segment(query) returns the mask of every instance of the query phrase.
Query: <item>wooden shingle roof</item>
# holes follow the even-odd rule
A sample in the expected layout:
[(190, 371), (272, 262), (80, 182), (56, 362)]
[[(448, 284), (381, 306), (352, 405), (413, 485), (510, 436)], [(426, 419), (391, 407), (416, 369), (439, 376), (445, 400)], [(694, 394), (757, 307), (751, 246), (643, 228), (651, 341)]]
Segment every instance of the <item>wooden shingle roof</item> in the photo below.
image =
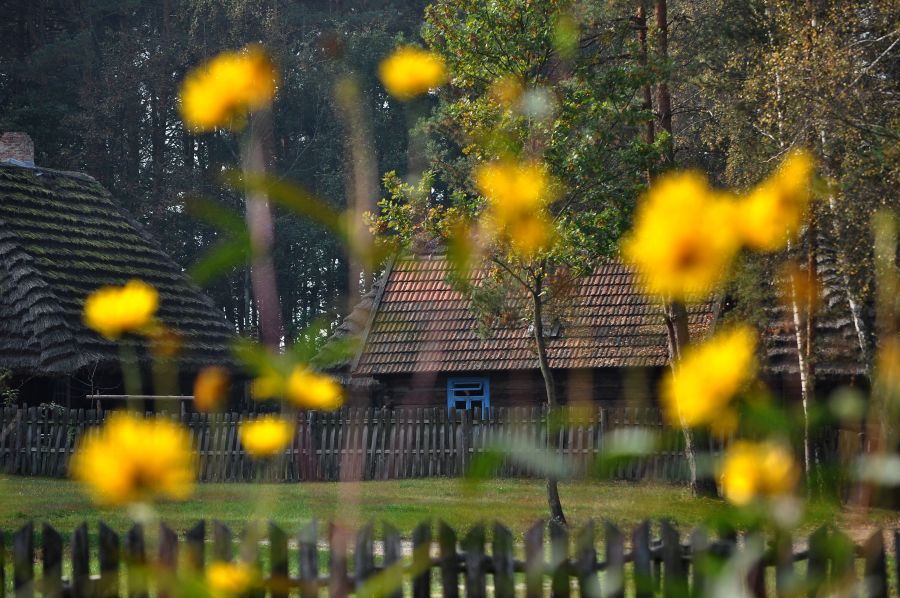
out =
[[(430, 371), (470, 371), (534, 369), (538, 367), (533, 339), (526, 325), (494, 326), (487, 335), (480, 334), (470, 299), (447, 283), (450, 265), (441, 255), (398, 260), (388, 271), (352, 373), (357, 376)], [(663, 366), (668, 363), (667, 337), (660, 306), (642, 295), (635, 286), (633, 274), (620, 263), (607, 263), (597, 267), (591, 275), (579, 279), (566, 309), (559, 315), (560, 335), (546, 339), (552, 368), (579, 368)], [(712, 327), (714, 316), (713, 303), (707, 303), (692, 309), (690, 316), (691, 334), (695, 337), (705, 336)]]
[(229, 361), (228, 347), (234, 333), (224, 316), (132, 218), (112, 200), (108, 192), (93, 178), (81, 174), (0, 164), (0, 369), (43, 374), (71, 374), (82, 368), (119, 360), (118, 347), (82, 325), (81, 314), (85, 297), (102, 285), (120, 285), (135, 277), (155, 286), (160, 294), (159, 320), (182, 335), (183, 351), (179, 361), (188, 367)]

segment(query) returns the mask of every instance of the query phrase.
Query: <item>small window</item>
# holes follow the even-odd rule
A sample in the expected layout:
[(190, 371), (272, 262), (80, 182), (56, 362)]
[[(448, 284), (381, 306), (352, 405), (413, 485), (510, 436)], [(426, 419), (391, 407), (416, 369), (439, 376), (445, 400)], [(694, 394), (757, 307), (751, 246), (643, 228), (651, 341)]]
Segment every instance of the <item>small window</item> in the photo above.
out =
[(490, 388), (489, 379), (485, 377), (472, 378), (450, 377), (447, 384), (447, 397), (448, 409), (481, 409), (484, 414), (490, 410)]

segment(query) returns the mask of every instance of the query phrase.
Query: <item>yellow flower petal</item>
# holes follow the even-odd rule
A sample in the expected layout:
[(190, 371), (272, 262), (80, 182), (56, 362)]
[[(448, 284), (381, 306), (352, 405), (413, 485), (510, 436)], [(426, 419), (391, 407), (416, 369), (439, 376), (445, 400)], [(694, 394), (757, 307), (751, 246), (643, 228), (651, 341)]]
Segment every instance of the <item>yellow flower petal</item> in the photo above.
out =
[(115, 340), (127, 332), (138, 332), (150, 325), (158, 308), (159, 299), (157, 291), (151, 286), (139, 280), (133, 280), (121, 287), (108, 286), (100, 288), (87, 297), (84, 305), (83, 320), (86, 325), (110, 340)]
[(240, 122), (248, 113), (269, 106), (276, 92), (277, 72), (268, 54), (259, 46), (251, 45), (238, 52), (223, 52), (187, 75), (182, 86), (180, 110), (186, 125), (195, 132), (209, 131), (218, 127), (233, 126)]
[(183, 500), (190, 496), (196, 475), (196, 459), (192, 449), (189, 435), (181, 426), (163, 418), (145, 419), (125, 413), (111, 414), (100, 431), (89, 434), (80, 443), (72, 459), (71, 473), (74, 478), (86, 484), (94, 499), (101, 504), (117, 505), (159, 498)]
[(335, 410), (343, 404), (343, 389), (334, 379), (329, 376), (315, 373), (301, 366), (296, 366), (287, 381), (287, 398), (297, 406), (301, 408), (323, 410)]
[(729, 198), (709, 188), (706, 179), (697, 173), (685, 172), (660, 177), (652, 186), (637, 210), (633, 229), (622, 245), (623, 255), (637, 270), (647, 293), (668, 299), (697, 300), (704, 298), (721, 283), (740, 246), (740, 240), (735, 230), (735, 203)]
[(673, 425), (686, 425), (690, 427), (713, 424), (721, 417), (720, 425), (734, 426), (733, 415), (728, 408), (732, 398), (755, 374), (754, 356), (755, 336), (751, 329), (743, 325), (729, 331), (720, 333), (701, 345), (690, 348), (681, 361), (676, 373), (668, 372), (662, 382), (661, 399), (666, 419)]
[(214, 366), (205, 368), (199, 372), (194, 385), (194, 405), (197, 410), (203, 412), (208, 412), (216, 410), (220, 404), (227, 396), (229, 385), (229, 375), (227, 370), (221, 367)]
[(796, 235), (802, 223), (811, 197), (810, 180), (814, 166), (813, 158), (805, 151), (797, 151), (790, 154), (775, 173), (750, 192), (739, 204), (739, 217), (737, 221), (744, 243), (751, 248), (768, 252), (780, 250), (786, 245), (788, 240)]
[(443, 85), (447, 79), (446, 64), (440, 55), (412, 46), (404, 46), (397, 49), (389, 56), (382, 61), (379, 67), (379, 76), (388, 92), (399, 99), (408, 100), (426, 92), (430, 89)]
[(217, 561), (210, 564), (206, 570), (206, 586), (214, 596), (235, 596), (244, 594), (257, 583), (259, 575), (257, 570), (243, 562), (227, 562)]
[(241, 443), (251, 456), (258, 458), (274, 456), (282, 451), (292, 439), (294, 429), (292, 423), (286, 420), (271, 416), (266, 416), (255, 420), (247, 421), (241, 424), (239, 432)]
[(778, 496), (791, 492), (795, 486), (799, 475), (798, 467), (790, 451), (783, 446), (772, 442), (735, 441), (729, 448), (722, 463), (720, 478), (723, 493), (730, 502), (740, 506), (746, 505), (758, 498)]

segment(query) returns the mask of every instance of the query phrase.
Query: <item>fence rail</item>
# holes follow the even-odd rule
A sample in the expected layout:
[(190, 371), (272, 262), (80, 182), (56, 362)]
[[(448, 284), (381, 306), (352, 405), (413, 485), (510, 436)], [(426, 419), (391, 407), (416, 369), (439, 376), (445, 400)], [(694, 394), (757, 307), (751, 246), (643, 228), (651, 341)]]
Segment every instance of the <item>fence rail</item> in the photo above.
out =
[[(250, 458), (241, 447), (237, 431), (242, 421), (256, 416), (237, 413), (205, 414), (194, 413), (169, 415), (189, 428), (198, 457), (201, 482), (375, 480), (463, 475), (480, 456), (493, 455), (491, 473), (505, 478), (536, 475), (533, 465), (540, 456), (548, 454), (547, 410), (536, 408), (494, 408), (488, 413), (465, 411), (448, 412), (445, 408), (389, 409), (345, 408), (335, 412), (302, 412), (293, 415), (296, 426), (292, 442), (275, 462), (260, 463)], [(80, 437), (102, 423), (107, 412), (95, 410), (28, 407), (0, 411), (0, 473), (65, 477), (69, 459)], [(554, 412), (554, 453), (563, 457), (575, 478), (589, 473), (611, 439), (634, 430), (665, 432), (658, 408), (595, 408)], [(618, 479), (686, 480), (688, 474), (679, 434), (663, 433), (651, 453), (641, 458), (619, 463), (606, 474)]]
[[(137, 523), (123, 537), (100, 521), (93, 549), (87, 523), (75, 529), (67, 552), (61, 534), (47, 523), (42, 526), (40, 561), (36, 557), (34, 524), (28, 523), (11, 536), (12, 585), (5, 584), (6, 534), (0, 531), (0, 597), (11, 588), (16, 597), (32, 597), (37, 590), (44, 596), (85, 597), (203, 595), (198, 585), (209, 562), (231, 562), (237, 543), (241, 561), (258, 569), (258, 584), (241, 595), (314, 598), (323, 590), (333, 597), (356, 595), (422, 598), (436, 594), (456, 598), (463, 592), (468, 597), (550, 596), (702, 596), (849, 595), (887, 597), (900, 572), (889, 575), (883, 530), (879, 530), (862, 544), (855, 544), (841, 532), (824, 526), (813, 533), (803, 545), (786, 534), (770, 539), (758, 533), (739, 535), (729, 530), (712, 539), (705, 529), (695, 529), (685, 537), (668, 520), (660, 523), (657, 534), (648, 520), (637, 525), (629, 535), (609, 521), (601, 529), (592, 521), (572, 535), (562, 526), (537, 522), (524, 534), (524, 545), (517, 544), (510, 529), (498, 523), (490, 529), (478, 524), (461, 537), (446, 523), (438, 523), (435, 537), (430, 522), (418, 524), (407, 542), (393, 526), (384, 523), (381, 543), (376, 542), (372, 524), (354, 533), (331, 524), (321, 539), (314, 520), (294, 537), (270, 522), (267, 530), (250, 525), (237, 542), (229, 527), (213, 521), (208, 539), (206, 523), (202, 520), (181, 537), (163, 522), (152, 535)], [(35, 577), (35, 563), (43, 561), (41, 580)], [(900, 547), (900, 530), (890, 532)], [(92, 564), (100, 574), (91, 574)]]

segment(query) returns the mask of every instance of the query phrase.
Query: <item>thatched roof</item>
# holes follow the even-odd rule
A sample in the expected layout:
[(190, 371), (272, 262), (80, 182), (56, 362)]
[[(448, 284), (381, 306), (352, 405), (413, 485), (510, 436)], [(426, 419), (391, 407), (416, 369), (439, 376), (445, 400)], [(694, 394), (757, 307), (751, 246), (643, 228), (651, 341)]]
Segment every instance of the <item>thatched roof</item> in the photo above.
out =
[(135, 277), (155, 286), (160, 294), (159, 320), (182, 335), (183, 350), (179, 362), (189, 368), (228, 361), (228, 345), (234, 333), (224, 316), (140, 226), (114, 202), (107, 191), (94, 179), (82, 174), (0, 164), (0, 368), (23, 373), (53, 375), (70, 374), (89, 366), (118, 361), (118, 347), (82, 325), (81, 314), (85, 297), (102, 285), (120, 285)]

